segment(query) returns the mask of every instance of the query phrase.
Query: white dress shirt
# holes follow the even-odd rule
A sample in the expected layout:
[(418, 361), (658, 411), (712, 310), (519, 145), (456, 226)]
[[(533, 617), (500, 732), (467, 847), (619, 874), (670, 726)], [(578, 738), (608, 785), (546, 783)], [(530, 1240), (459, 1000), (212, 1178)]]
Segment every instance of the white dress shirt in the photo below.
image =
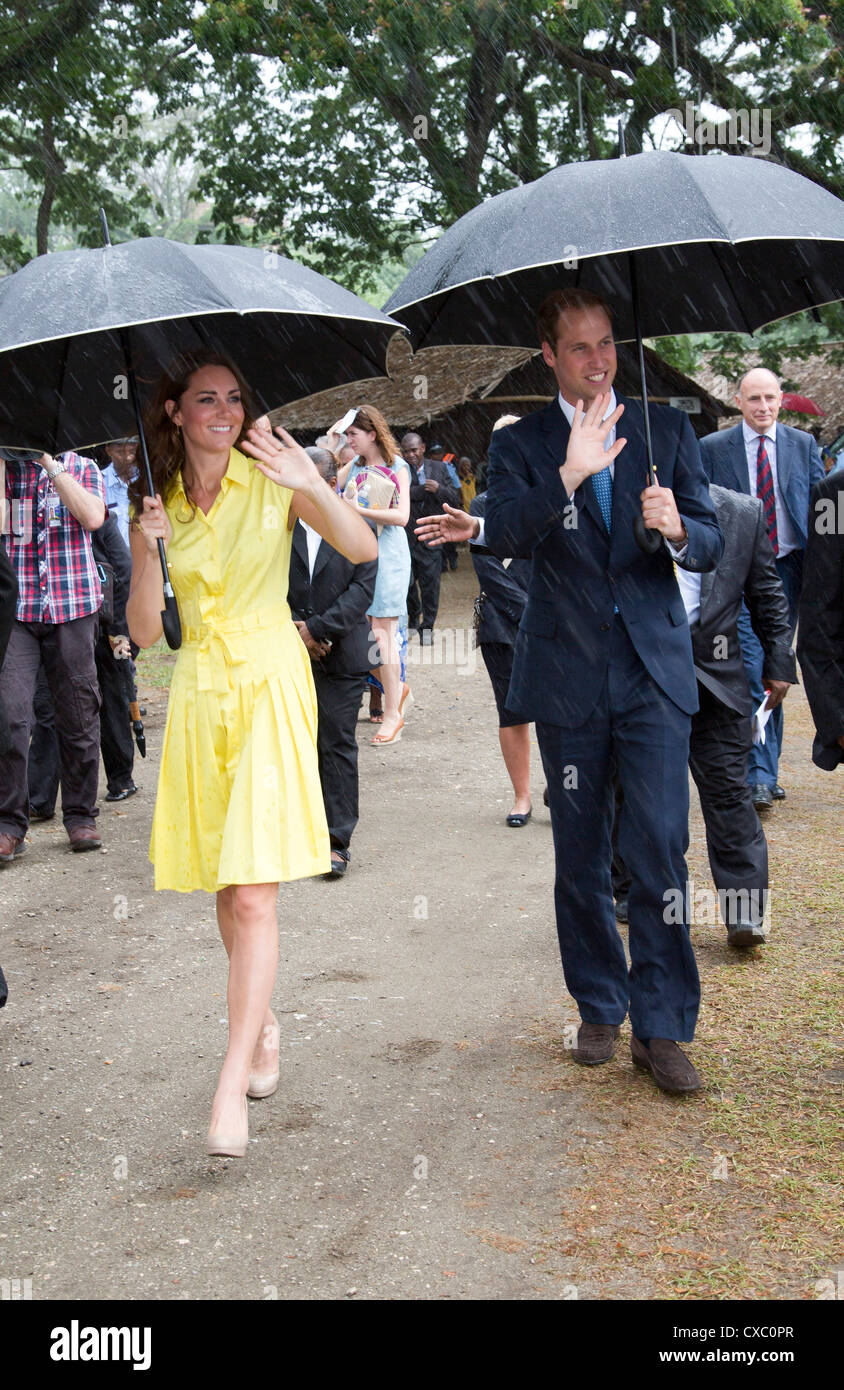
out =
[(306, 534), (307, 551), (308, 557), (309, 579), (313, 579), (313, 573), (316, 557), (321, 543), (323, 539), (318, 532), (307, 523), (300, 518), (299, 523), (303, 528)]
[(700, 618), (701, 573), (688, 571), (677, 567), (675, 573), (690, 627)]
[[(778, 549), (777, 559), (781, 559), (799, 546), (799, 541), (785, 506), (778, 481), (776, 437), (776, 426), (774, 422), (765, 433), (766, 447), (772, 475), (775, 501)], [(742, 429), (748, 466), (749, 491), (751, 496), (757, 496), (758, 471), (757, 464), (759, 434), (743, 420)]]

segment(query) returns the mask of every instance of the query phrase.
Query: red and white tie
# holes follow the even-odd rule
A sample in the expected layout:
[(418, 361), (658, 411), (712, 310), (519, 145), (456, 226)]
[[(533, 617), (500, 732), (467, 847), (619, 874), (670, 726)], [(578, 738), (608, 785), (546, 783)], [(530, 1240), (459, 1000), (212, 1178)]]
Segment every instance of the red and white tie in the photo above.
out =
[(767, 529), (775, 555), (778, 555), (778, 541), (775, 497), (772, 472), (766, 446), (766, 437), (760, 434), (758, 442), (757, 461), (757, 497), (762, 501)]

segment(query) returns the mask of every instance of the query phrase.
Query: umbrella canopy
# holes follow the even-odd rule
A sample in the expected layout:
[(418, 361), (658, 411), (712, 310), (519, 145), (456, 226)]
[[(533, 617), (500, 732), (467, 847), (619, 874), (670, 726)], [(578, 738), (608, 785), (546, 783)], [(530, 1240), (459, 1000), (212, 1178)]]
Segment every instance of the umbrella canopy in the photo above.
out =
[(0, 282), (0, 444), (40, 448), (53, 454), (134, 433), (137, 428), (127, 384), (127, 344), (143, 398), (155, 386), (165, 365), (177, 352), (210, 345), (225, 351), (238, 365), (264, 410), (336, 384), (384, 373), (388, 342), (403, 326), (323, 276), (271, 251), (221, 245), (197, 246), (150, 238), (41, 256)]
[(452, 225), (409, 273), (384, 307), (409, 327), (416, 349), (439, 344), (492, 343), (517, 346), (536, 345), (535, 311), (548, 291), (574, 284), (604, 294), (616, 310), (616, 338), (623, 340), (636, 337), (628, 256), (634, 251), (639, 284), (639, 327), (643, 336), (730, 330), (749, 332), (774, 319), (844, 298), (844, 202), (798, 174), (760, 158), (713, 153), (705, 157), (653, 152), (618, 159), (577, 163), (559, 167), (533, 183), (504, 192), (473, 209)]
[(807, 397), (796, 393), (784, 392), (781, 403), (783, 409), (799, 414), (819, 416), (826, 414), (814, 401)]

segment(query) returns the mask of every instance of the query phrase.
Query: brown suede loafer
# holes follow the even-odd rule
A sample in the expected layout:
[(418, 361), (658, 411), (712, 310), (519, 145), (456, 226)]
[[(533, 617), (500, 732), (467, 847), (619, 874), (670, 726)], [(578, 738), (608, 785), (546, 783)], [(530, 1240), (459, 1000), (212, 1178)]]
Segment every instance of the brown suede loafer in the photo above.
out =
[(11, 863), (15, 857), (19, 857), (25, 852), (26, 848), (23, 837), (15, 837), (3, 832), (0, 836), (0, 864)]
[(73, 852), (81, 852), (102, 848), (102, 842), (96, 829), (93, 825), (84, 825), (68, 830), (70, 845)]
[(619, 1026), (601, 1025), (582, 1022), (578, 1030), (577, 1046), (571, 1051), (575, 1061), (583, 1065), (599, 1065), (612, 1059), (620, 1032)]
[(658, 1086), (665, 1091), (674, 1094), (692, 1092), (702, 1087), (702, 1080), (693, 1065), (673, 1040), (652, 1037), (646, 1045), (634, 1036), (630, 1039), (633, 1064), (642, 1069), (650, 1070)]

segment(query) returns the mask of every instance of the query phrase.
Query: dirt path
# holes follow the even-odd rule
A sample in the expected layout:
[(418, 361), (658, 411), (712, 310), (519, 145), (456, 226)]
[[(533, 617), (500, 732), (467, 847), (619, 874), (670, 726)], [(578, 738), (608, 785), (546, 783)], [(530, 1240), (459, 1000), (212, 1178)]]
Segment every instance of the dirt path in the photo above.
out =
[[(810, 728), (802, 692), (789, 695), (783, 779), (789, 799), (768, 816), (773, 890), (773, 940), (757, 957), (728, 952), (721, 926), (695, 926), (705, 1005), (692, 1054), (708, 1084), (705, 1093), (684, 1102), (665, 1097), (631, 1067), (625, 1038), (614, 1064), (578, 1069), (565, 1053), (565, 1029), (577, 1016), (562, 984), (552, 913), (553, 851), (537, 753), (533, 821), (523, 832), (503, 826), (509, 799), (487, 674), (464, 643), (476, 583), (464, 554), (457, 574), (444, 578), (441, 625), (459, 630), (448, 664), (410, 667), (416, 701), (400, 745), (376, 751), (361, 722), (362, 812), (347, 880), (290, 884), (280, 892), (281, 969), (274, 1002), (282, 1023), (282, 1085), (275, 1099), (250, 1104), (250, 1147), (245, 1162), (206, 1159), (202, 1145), (224, 1040), (225, 961), (209, 897), (153, 893), (147, 847), (166, 691), (146, 684), (148, 759), (135, 770), (143, 793), (116, 809), (102, 803), (103, 853), (71, 856), (60, 823), (33, 826), (26, 858), (2, 872), (2, 955), (12, 995), (0, 1018), (2, 1104), (0, 1108), (0, 1277), (31, 1279), (33, 1298), (445, 1298), (818, 1297), (840, 1265), (840, 1173), (835, 1144), (842, 1071), (835, 973), (841, 966), (843, 779), (816, 771), (809, 762)], [(700, 818), (695, 801), (689, 871), (698, 885), (709, 887)]]

